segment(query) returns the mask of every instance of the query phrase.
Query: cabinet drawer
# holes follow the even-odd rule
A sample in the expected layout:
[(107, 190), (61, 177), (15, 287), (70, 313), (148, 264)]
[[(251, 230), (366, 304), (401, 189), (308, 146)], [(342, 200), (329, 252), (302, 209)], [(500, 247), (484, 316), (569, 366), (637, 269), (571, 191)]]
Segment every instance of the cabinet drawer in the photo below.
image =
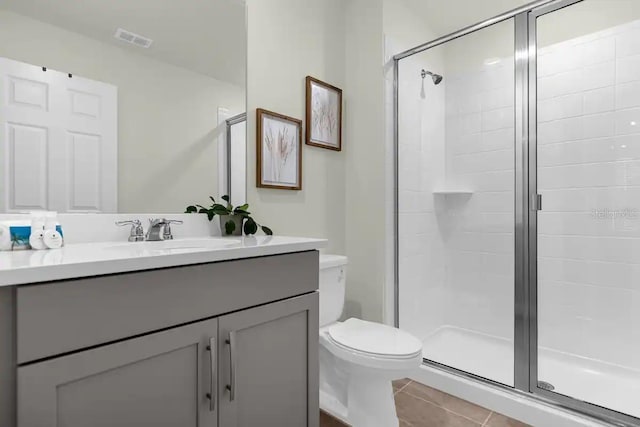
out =
[(318, 288), (318, 251), (297, 253), (139, 272), (55, 282), (46, 284), (21, 286), (17, 290), (17, 358), (19, 364), (194, 321), (314, 291)]

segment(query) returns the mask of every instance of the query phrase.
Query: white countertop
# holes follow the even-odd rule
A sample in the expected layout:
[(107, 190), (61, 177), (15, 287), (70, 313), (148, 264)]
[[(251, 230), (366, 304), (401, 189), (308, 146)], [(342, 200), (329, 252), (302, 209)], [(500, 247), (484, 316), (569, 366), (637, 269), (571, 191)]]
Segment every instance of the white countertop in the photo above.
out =
[(218, 237), (183, 239), (161, 242), (110, 242), (70, 244), (58, 250), (0, 252), (0, 286), (18, 285), (143, 270), (239, 259), (320, 249), (326, 246), (327, 241), (323, 239), (276, 236), (235, 236), (233, 237)]

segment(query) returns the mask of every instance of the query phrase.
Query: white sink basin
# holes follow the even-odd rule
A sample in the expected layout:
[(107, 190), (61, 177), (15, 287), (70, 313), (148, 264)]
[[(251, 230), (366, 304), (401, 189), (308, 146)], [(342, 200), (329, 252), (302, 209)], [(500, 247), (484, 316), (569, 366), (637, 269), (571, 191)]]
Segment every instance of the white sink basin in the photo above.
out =
[(136, 249), (154, 251), (165, 251), (186, 250), (205, 250), (210, 249), (223, 248), (236, 245), (241, 244), (241, 240), (209, 237), (210, 238), (193, 238), (158, 241), (130, 242), (112, 245), (106, 248), (110, 250)]

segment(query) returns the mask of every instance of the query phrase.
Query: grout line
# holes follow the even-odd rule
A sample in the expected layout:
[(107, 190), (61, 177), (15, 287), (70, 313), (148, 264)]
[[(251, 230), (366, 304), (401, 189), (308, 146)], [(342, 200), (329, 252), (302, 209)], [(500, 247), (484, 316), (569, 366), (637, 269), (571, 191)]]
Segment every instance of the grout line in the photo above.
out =
[(493, 413), (493, 411), (490, 411), (486, 418), (481, 427), (486, 427), (487, 425), (487, 423), (491, 417)]
[(405, 389), (409, 384), (413, 382), (414, 381), (410, 380), (409, 381), (396, 391), (394, 392), (394, 396), (398, 393)]
[(406, 391), (404, 391), (404, 393), (415, 398), (420, 400), (426, 403), (441, 409), (447, 412), (468, 420), (472, 422), (480, 427), (482, 427), (482, 425), (478, 421), (456, 412), (438, 404), (434, 402), (430, 401)]

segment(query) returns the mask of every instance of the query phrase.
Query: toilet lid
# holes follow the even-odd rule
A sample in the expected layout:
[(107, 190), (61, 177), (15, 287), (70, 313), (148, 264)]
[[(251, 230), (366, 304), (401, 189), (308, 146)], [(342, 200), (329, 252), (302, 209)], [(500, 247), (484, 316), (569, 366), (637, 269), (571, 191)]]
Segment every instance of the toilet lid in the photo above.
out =
[(386, 356), (397, 357), (413, 355), (422, 351), (422, 343), (414, 336), (404, 331), (383, 324), (365, 321), (358, 319), (352, 318), (340, 323), (336, 324), (330, 327), (328, 332), (332, 340), (344, 346), (357, 351)]

